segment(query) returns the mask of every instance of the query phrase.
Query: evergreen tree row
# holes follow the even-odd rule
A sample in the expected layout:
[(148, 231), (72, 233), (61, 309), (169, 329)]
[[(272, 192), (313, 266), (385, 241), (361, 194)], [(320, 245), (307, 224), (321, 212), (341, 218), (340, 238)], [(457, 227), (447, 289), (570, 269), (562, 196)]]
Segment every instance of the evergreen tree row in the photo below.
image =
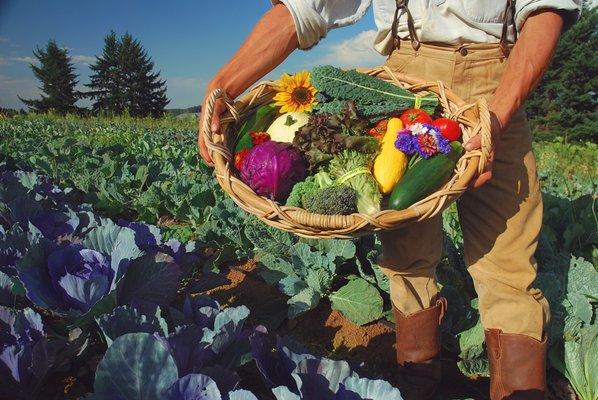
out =
[(166, 82), (160, 78), (160, 72), (154, 72), (154, 63), (139, 41), (135, 39), (128, 33), (119, 38), (112, 32), (104, 38), (104, 48), (101, 56), (96, 56), (96, 62), (89, 66), (92, 72), (89, 83), (85, 85), (89, 89), (86, 93), (75, 90), (78, 81), (67, 49), (59, 48), (54, 40), (50, 40), (44, 49), (37, 48), (33, 53), (39, 62), (39, 66), (32, 64), (30, 66), (36, 78), (40, 80), (42, 93), (41, 99), (21, 99), (32, 111), (41, 112), (52, 110), (60, 114), (77, 113), (83, 110), (75, 105), (79, 99), (88, 98), (92, 100), (93, 113), (115, 115), (126, 113), (136, 117), (161, 117), (169, 101), (166, 96)]

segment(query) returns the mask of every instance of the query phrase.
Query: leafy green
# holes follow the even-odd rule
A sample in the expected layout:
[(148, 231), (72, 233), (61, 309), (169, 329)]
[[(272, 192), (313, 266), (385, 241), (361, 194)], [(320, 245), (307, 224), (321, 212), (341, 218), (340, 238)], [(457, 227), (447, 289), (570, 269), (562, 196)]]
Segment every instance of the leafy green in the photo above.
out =
[[(353, 70), (344, 70), (331, 66), (320, 66), (313, 68), (311, 77), (314, 87), (324, 96), (324, 100), (319, 103), (316, 108), (320, 112), (340, 112), (339, 101), (330, 103), (325, 100), (332, 99), (343, 101), (350, 100), (355, 101), (357, 110), (363, 117), (382, 117), (397, 111), (413, 107), (415, 103), (415, 94), (390, 83)], [(436, 96), (430, 94), (421, 97), (421, 107), (432, 115), (438, 103)]]
[[(485, 344), (485, 338), (484, 329), (481, 322), (478, 317), (477, 323), (472, 327), (459, 333), (458, 338), (460, 350), (458, 366), (463, 374), (469, 377), (484, 376), (489, 376), (488, 362), (486, 357)], [(471, 304), (473, 309), (478, 310), (477, 299), (474, 299)]]
[(370, 171), (370, 167), (372, 160), (371, 155), (366, 154), (353, 150), (345, 150), (331, 160), (327, 169), (331, 179), (336, 182), (352, 187), (358, 193), (357, 208), (360, 213), (371, 214), (380, 210), (380, 202), (382, 197), (378, 189), (377, 183)]
[(286, 201), (286, 205), (289, 206), (302, 207), (302, 199), (305, 194), (310, 193), (314, 191), (320, 187), (315, 180), (314, 176), (310, 175), (303, 181), (296, 183), (293, 187)]
[(159, 399), (162, 393), (172, 385), (178, 378), (177, 366), (168, 349), (161, 343), (160, 339), (148, 333), (128, 333), (116, 339), (110, 347), (97, 367), (94, 385), (95, 395), (113, 399), (116, 393), (125, 399), (136, 398)]
[(333, 308), (341, 312), (346, 318), (359, 325), (364, 325), (380, 318), (381, 318), (383, 309), (383, 300), (377, 289), (363, 278), (356, 278), (351, 280), (345, 285), (335, 292), (330, 295)]
[(308, 123), (300, 128), (295, 135), (293, 142), (306, 156), (312, 170), (317, 166), (331, 159), (333, 155), (337, 154), (346, 149), (351, 149), (370, 154), (378, 153), (379, 145), (378, 140), (366, 134), (368, 122), (358, 117), (352, 106), (352, 102), (346, 102), (344, 108), (338, 113), (327, 113), (311, 114)]
[(592, 325), (580, 330), (578, 339), (565, 340), (561, 349), (550, 353), (550, 359), (552, 363), (569, 381), (577, 394), (581, 400), (595, 400), (598, 396), (598, 377), (596, 373), (598, 369), (598, 334), (598, 325)]

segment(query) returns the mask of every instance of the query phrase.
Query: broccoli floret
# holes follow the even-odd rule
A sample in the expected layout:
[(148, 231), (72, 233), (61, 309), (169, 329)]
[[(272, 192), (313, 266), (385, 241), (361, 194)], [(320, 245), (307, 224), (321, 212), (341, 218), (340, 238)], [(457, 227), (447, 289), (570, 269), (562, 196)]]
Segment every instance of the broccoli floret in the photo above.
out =
[(357, 201), (358, 195), (355, 189), (345, 185), (336, 185), (317, 190), (303, 195), (302, 200), (303, 207), (307, 210), (314, 213), (332, 215), (348, 215), (357, 212)]
[(287, 199), (286, 204), (288, 206), (302, 207), (302, 199), (303, 195), (307, 193), (311, 193), (319, 189), (319, 187), (314, 177), (309, 175), (305, 180), (297, 183), (293, 186), (292, 190)]

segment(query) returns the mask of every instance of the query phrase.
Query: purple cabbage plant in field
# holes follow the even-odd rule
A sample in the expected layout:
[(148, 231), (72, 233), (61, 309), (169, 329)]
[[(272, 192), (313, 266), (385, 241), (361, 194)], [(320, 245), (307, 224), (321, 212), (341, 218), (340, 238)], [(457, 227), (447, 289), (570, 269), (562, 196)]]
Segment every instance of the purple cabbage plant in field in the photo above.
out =
[(179, 267), (169, 255), (156, 252), (143, 252), (135, 244), (134, 233), (131, 229), (108, 224), (92, 229), (81, 242), (64, 242), (57, 244), (43, 238), (31, 246), (28, 252), (17, 264), (18, 278), (24, 286), (27, 298), (38, 306), (62, 315), (77, 317), (91, 313), (92, 316), (120, 305), (142, 302), (166, 305), (174, 298), (180, 282), (181, 272)]
[[(133, 398), (186, 399), (227, 400), (256, 399), (250, 392), (238, 389), (240, 378), (233, 370), (250, 360), (250, 350), (248, 338), (254, 331), (243, 326), (250, 312), (244, 306), (221, 309), (217, 302), (205, 296), (187, 297), (181, 313), (171, 308), (170, 315), (175, 328), (168, 333), (168, 327), (158, 307), (147, 314), (131, 306), (119, 307), (96, 320), (110, 347), (97, 368), (93, 399)], [(140, 397), (140, 386), (129, 384), (135, 379), (142, 384), (143, 393)]]
[(108, 349), (97, 368), (94, 385), (94, 393), (89, 399), (96, 400), (135, 399), (139, 398), (165, 400), (258, 400), (251, 392), (240, 389), (223, 387), (215, 378), (202, 373), (181, 374), (172, 355), (160, 339), (149, 333), (141, 333), (127, 333), (117, 338)]
[(30, 219), (31, 224), (38, 229), (41, 235), (51, 240), (55, 240), (61, 237), (73, 234), (79, 225), (79, 219), (75, 217), (70, 217), (64, 213), (59, 211), (49, 210), (51, 211), (44, 211), (40, 212)]
[(60, 297), (65, 308), (70, 308), (85, 313), (96, 303), (109, 292), (115, 276), (115, 271), (111, 268), (109, 256), (105, 256), (100, 252), (86, 248), (80, 244), (69, 243), (55, 249), (48, 255), (47, 266), (51, 284)]
[(83, 336), (78, 336), (78, 332), (73, 332), (72, 341), (59, 337), (49, 338), (44, 328), (41, 316), (31, 309), (15, 310), (0, 306), (0, 383), (0, 398), (23, 399), (35, 398), (46, 376), (53, 370), (67, 364), (71, 358), (80, 355), (87, 345), (87, 339)]
[(198, 264), (200, 260), (193, 243), (191, 242), (186, 245), (173, 238), (163, 242), (162, 236), (159, 228), (153, 225), (140, 222), (135, 222), (119, 219), (117, 223), (120, 226), (129, 228), (135, 232), (135, 243), (142, 251), (157, 251), (167, 254), (172, 257), (178, 265), (185, 269)]
[(402, 400), (399, 389), (393, 388), (387, 381), (362, 378), (352, 370), (347, 362), (317, 357), (308, 353), (290, 339), (277, 338), (276, 352), (272, 352), (266, 341), (265, 329), (254, 333), (250, 338), (252, 355), (265, 383), (272, 391), (277, 400), (298, 400), (305, 399), (340, 400), (385, 400), (389, 399)]

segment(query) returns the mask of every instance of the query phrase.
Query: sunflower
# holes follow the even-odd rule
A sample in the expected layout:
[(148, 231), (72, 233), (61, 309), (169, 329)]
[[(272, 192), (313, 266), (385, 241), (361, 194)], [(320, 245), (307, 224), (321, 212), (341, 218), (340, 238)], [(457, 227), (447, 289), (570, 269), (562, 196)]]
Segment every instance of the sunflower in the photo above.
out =
[(310, 83), (310, 75), (308, 71), (301, 71), (294, 75), (283, 74), (276, 85), (278, 93), (274, 96), (275, 106), (280, 106), (280, 113), (293, 112), (311, 112), (313, 105), (317, 103), (315, 99), (316, 89)]

